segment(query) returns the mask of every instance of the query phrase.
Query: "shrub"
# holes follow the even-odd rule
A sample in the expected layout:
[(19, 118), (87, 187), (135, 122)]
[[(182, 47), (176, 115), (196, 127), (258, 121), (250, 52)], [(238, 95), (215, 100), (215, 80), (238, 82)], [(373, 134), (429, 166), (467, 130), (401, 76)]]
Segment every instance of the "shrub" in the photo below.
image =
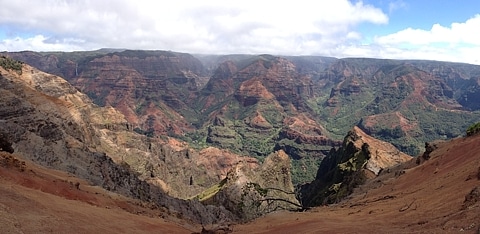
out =
[(471, 136), (476, 134), (480, 132), (480, 122), (476, 123), (472, 125), (466, 130), (466, 134), (467, 136)]
[(9, 153), (13, 153), (14, 151), (13, 147), (12, 146), (12, 142), (11, 144), (9, 140), (7, 140), (7, 136), (2, 133), (0, 133), (0, 151), (4, 151)]
[(20, 74), (21, 75), (23, 62), (15, 60), (11, 58), (3, 56), (1, 56), (0, 59), (0, 66), (7, 70), (13, 70)]

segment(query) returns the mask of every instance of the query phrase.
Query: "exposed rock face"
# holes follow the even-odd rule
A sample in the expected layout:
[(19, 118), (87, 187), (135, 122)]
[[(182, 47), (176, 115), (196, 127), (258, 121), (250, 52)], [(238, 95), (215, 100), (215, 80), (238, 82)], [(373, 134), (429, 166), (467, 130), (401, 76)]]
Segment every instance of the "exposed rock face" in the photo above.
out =
[(342, 143), (339, 141), (333, 140), (327, 136), (326, 131), (324, 128), (311, 119), (304, 115), (298, 115), (300, 116), (285, 118), (284, 121), (284, 128), (279, 132), (278, 141), (275, 147), (277, 150), (281, 149), (288, 153), (294, 159), (300, 159), (306, 157), (323, 158), (323, 155), (326, 155), (331, 147), (338, 146)]
[[(466, 90), (460, 87), (466, 87), (468, 83), (478, 75), (478, 70), (473, 66), (471, 67), (439, 62), (415, 61), (376, 60), (356, 59), (344, 59), (333, 63), (321, 79), (333, 80), (332, 88), (329, 97), (324, 104), (327, 118), (332, 118), (333, 122), (344, 121), (351, 119), (350, 123), (361, 118), (360, 127), (373, 136), (393, 143), (403, 151), (416, 156), (421, 150), (423, 142), (436, 139), (457, 137), (463, 134), (460, 130), (465, 128), (469, 124), (460, 126), (453, 124), (463, 122), (464, 118), (479, 119), (475, 113), (462, 111), (471, 108), (458, 100)], [(444, 122), (439, 126), (435, 125), (439, 122)], [(445, 72), (438, 72), (440, 67)], [(448, 120), (444, 121), (446, 115)], [(343, 134), (344, 130), (338, 133)]]
[(480, 104), (477, 102), (471, 100), (479, 100), (480, 98), (480, 77), (476, 77), (471, 79), (466, 82), (464, 90), (461, 95), (458, 95), (457, 101), (468, 110), (479, 110), (480, 108)]
[(337, 107), (339, 104), (340, 100), (339, 96), (347, 97), (359, 95), (362, 90), (360, 83), (361, 82), (358, 78), (354, 77), (349, 77), (344, 80), (336, 85), (336, 87), (332, 88), (331, 91), (329, 99), (326, 101), (326, 105), (332, 107)]
[(425, 150), (423, 154), (419, 157), (417, 157), (416, 162), (417, 164), (421, 164), (421, 163), (430, 159), (430, 155), (437, 147), (438, 146), (434, 143), (425, 142)]
[(95, 103), (104, 106), (113, 106), (126, 116), (127, 120), (142, 133), (159, 135), (172, 134), (180, 134), (193, 129), (191, 124), (195, 119), (194, 111), (186, 104), (194, 99), (199, 85), (197, 81), (206, 75), (202, 64), (191, 55), (164, 51), (126, 51), (111, 53), (96, 51), (80, 55), (56, 54), (43, 55), (38, 53), (30, 52), (9, 54), (15, 58), (25, 61), (45, 71), (64, 77), (83, 92), (89, 95)]
[(412, 157), (400, 151), (394, 146), (387, 142), (381, 141), (372, 137), (368, 135), (359, 128), (354, 126), (353, 132), (360, 138), (353, 142), (356, 148), (361, 149), (359, 148), (365, 147), (364, 144), (368, 144), (368, 149), (370, 152), (370, 156), (365, 166), (365, 169), (370, 171), (377, 175), (384, 169), (408, 161)]
[[(451, 138), (461, 135), (468, 124), (462, 124), (465, 119), (480, 120), (478, 113), (463, 111), (471, 108), (459, 101), (465, 91), (462, 87), (473, 87), (480, 70), (475, 66), (461, 66), (457, 64), (421, 61), (407, 61), (360, 59), (349, 59), (333, 60), (327, 65), (317, 65), (327, 69), (315, 72), (310, 62), (289, 57), (285, 60), (267, 56), (260, 56), (255, 59), (239, 62), (231, 61), (221, 65), (222, 69), (207, 83), (208, 91), (200, 95), (200, 104), (214, 125), (208, 127), (207, 141), (213, 145), (239, 150), (251, 155), (265, 155), (272, 150), (283, 150), (296, 159), (313, 156), (321, 159), (331, 146), (340, 144), (333, 139), (342, 137), (352, 126), (357, 124), (370, 135), (391, 142), (404, 152), (415, 156), (421, 151), (423, 142), (441, 138)], [(304, 123), (302, 127), (292, 128), (286, 126), (297, 119)], [(291, 93), (285, 94), (292, 90), (291, 80), (298, 82), (302, 87)], [(217, 127), (214, 120), (220, 117), (226, 125)], [(261, 119), (261, 125), (252, 124), (252, 119)], [(310, 129), (320, 129), (321, 135)], [(301, 66), (308, 73), (299, 72)], [(253, 138), (257, 143), (249, 141)]]
[[(263, 157), (276, 150), (283, 150), (295, 159), (294, 165), (309, 164), (304, 162), (323, 158), (332, 145), (338, 145), (346, 132), (356, 125), (362, 128), (367, 134), (392, 143), (402, 151), (417, 156), (423, 148), (423, 143), (438, 139), (447, 139), (460, 136), (471, 123), (480, 121), (477, 98), (480, 73), (480, 66), (463, 64), (427, 61), (390, 60), (356, 58), (348, 59), (339, 59), (311, 56), (289, 57), (278, 57), (267, 55), (192, 56), (185, 54), (162, 51), (102, 51), (63, 53), (44, 53), (24, 52), (7, 54), (51, 72), (66, 77), (98, 104), (114, 106), (124, 115), (131, 126), (139, 133), (149, 136), (167, 135), (188, 141), (201, 147), (210, 146), (225, 148), (241, 154)], [(294, 174), (303, 169), (295, 167)], [(288, 125), (293, 122), (298, 122), (294, 127)]]
[(15, 157), (9, 153), (1, 152), (0, 153), (0, 167), (11, 168), (13, 168), (17, 170), (22, 172), (25, 171), (26, 167), (26, 165), (25, 161), (20, 160)]
[(479, 202), (480, 202), (480, 186), (472, 189), (470, 193), (465, 196), (465, 199), (463, 205), (463, 209), (466, 209), (474, 205)]
[(366, 179), (377, 176), (382, 170), (407, 161), (411, 159), (411, 157), (401, 152), (389, 143), (378, 140), (364, 133), (360, 128), (354, 127), (345, 138), (342, 146), (338, 149), (333, 148), (326, 158), (321, 163), (315, 180), (310, 184), (304, 185), (301, 189), (302, 202), (304, 206), (308, 207), (337, 202), (351, 193), (355, 187), (365, 182)]
[(202, 75), (203, 68), (199, 61), (187, 54), (164, 52), (150, 52), (126, 51), (96, 58), (88, 62), (79, 77), (72, 80), (73, 84), (94, 98), (101, 105), (110, 105), (121, 111), (126, 117), (128, 121), (146, 132), (158, 135), (171, 134), (181, 134), (192, 129), (191, 122), (194, 122), (188, 117), (193, 117), (193, 110), (185, 103), (194, 99), (197, 88), (196, 80)]
[(209, 147), (200, 151), (199, 150), (199, 155), (195, 160), (198, 166), (204, 167), (207, 173), (212, 174), (212, 177), (215, 177), (219, 180), (223, 180), (227, 175), (229, 171), (241, 164), (248, 168), (252, 169), (257, 167), (259, 163), (257, 159), (251, 157), (241, 156), (232, 153), (226, 150), (222, 150), (217, 148)]
[[(293, 102), (296, 109), (306, 108), (303, 103), (298, 101), (303, 97), (313, 97), (313, 85), (312, 81), (309, 77), (300, 75), (295, 71), (295, 65), (285, 59), (268, 55), (264, 55), (253, 59), (236, 63), (229, 61), (222, 63), (216, 71), (205, 88), (201, 102), (204, 110), (215, 104), (221, 103), (227, 97), (233, 94), (235, 98), (244, 108), (255, 104), (262, 100), (268, 100), (274, 98), (281, 104), (286, 106)], [(213, 103), (210, 101), (212, 96), (220, 98)]]
[[(93, 105), (89, 98), (78, 91), (61, 78), (41, 72), (24, 64), (22, 74), (5, 70), (0, 67), (0, 123), (0, 135), (8, 147), (2, 146), (2, 150), (10, 151), (14, 150), (16, 154), (45, 166), (69, 172), (94, 184), (115, 192), (168, 208), (172, 211), (181, 214), (184, 218), (206, 224), (228, 222), (237, 219), (228, 210), (214, 206), (205, 206), (195, 201), (186, 201), (168, 196), (163, 190), (139, 178), (145, 178), (145, 171), (156, 173), (160, 167), (167, 168), (169, 172), (180, 171), (181, 167), (197, 167), (202, 164), (185, 160), (183, 165), (172, 164), (168, 168), (160, 160), (175, 160), (178, 155), (188, 158), (189, 152), (180, 153), (172, 146), (167, 146), (159, 140), (139, 135), (132, 131), (131, 126), (120, 113), (111, 108), (100, 108)], [(197, 173), (207, 182), (202, 186), (211, 186), (207, 183), (217, 183), (219, 174), (191, 170), (192, 174)], [(183, 180), (178, 180), (177, 184), (169, 185), (179, 191)], [(199, 185), (191, 187), (192, 193), (204, 189)], [(223, 166), (227, 168), (233, 166), (233, 162)], [(146, 167), (153, 162), (160, 163)], [(185, 184), (190, 183), (187, 177)], [(147, 169), (138, 170), (142, 166)]]
[(267, 55), (262, 55), (239, 61), (228, 61), (221, 64), (201, 93), (199, 101), (202, 111), (210, 117), (210, 124), (207, 129), (207, 142), (220, 147), (240, 151), (246, 154), (265, 157), (271, 152), (277, 150), (283, 150), (295, 159), (310, 158), (322, 158), (332, 145), (339, 142), (329, 139), (328, 134), (319, 123), (312, 119), (311, 110), (306, 103), (307, 99), (314, 98), (314, 83), (310, 75), (303, 75), (298, 72), (294, 64), (286, 59)]
[(276, 210), (280, 210), (284, 209), (291, 210), (298, 209), (300, 206), (296, 199), (290, 173), (291, 166), (289, 156), (282, 151), (278, 151), (269, 155), (265, 160), (263, 164), (253, 169), (244, 163), (239, 164), (232, 170), (228, 173), (226, 178), (220, 183), (218, 191), (212, 195), (201, 194), (199, 197), (205, 203), (221, 204), (234, 213), (246, 221)]
[(133, 132), (115, 132), (103, 129), (102, 131), (102, 148), (118, 163), (126, 166), (137, 173), (141, 179), (159, 187), (167, 194), (174, 197), (184, 199), (188, 199), (215, 184), (225, 177), (227, 171), (234, 167), (241, 161), (249, 161), (256, 162), (254, 158), (240, 156), (227, 151), (211, 147), (200, 151), (190, 149), (186, 144), (170, 138), (167, 143), (162, 143), (157, 140), (136, 134)]
[[(265, 157), (273, 151), (282, 150), (296, 160), (302, 160), (301, 164), (310, 166), (306, 170), (315, 171), (318, 164), (303, 163), (304, 160), (320, 160), (333, 145), (340, 145), (339, 141), (332, 140), (322, 125), (313, 118), (314, 113), (308, 105), (307, 100), (315, 98), (314, 83), (311, 75), (299, 73), (293, 63), (287, 59), (268, 55), (263, 55), (235, 61), (227, 61), (221, 64), (200, 94), (198, 103), (204, 115), (209, 115), (209, 122), (206, 128), (206, 142), (221, 148), (226, 148), (259, 157)], [(310, 178), (296, 176), (296, 182), (313, 179), (313, 173)], [(296, 170), (303, 173), (308, 174), (302, 170)]]

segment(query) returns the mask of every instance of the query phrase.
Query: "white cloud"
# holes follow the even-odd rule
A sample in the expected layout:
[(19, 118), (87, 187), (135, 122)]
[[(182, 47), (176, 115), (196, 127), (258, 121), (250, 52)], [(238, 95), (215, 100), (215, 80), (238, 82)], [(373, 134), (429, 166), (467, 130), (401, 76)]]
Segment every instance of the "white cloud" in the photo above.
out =
[(29, 50), (36, 51), (40, 48), (42, 48), (41, 51), (65, 51), (82, 50), (84, 46), (78, 46), (85, 43), (79, 39), (67, 38), (59, 39), (51, 38), (47, 38), (42, 35), (37, 35), (32, 37), (26, 38), (17, 37), (10, 39), (5, 39), (0, 42), (0, 51), (14, 51)]
[(178, 0), (170, 2), (139, 0), (134, 1), (54, 0), (38, 1), (17, 0), (3, 2), (0, 11), (0, 29), (13, 36), (6, 39), (0, 39), (0, 50), (65, 50), (96, 49), (102, 47), (109, 47), (139, 49), (158, 49), (182, 51), (196, 53), (264, 53), (287, 54), (321, 54), (345, 42), (358, 39), (361, 35), (354, 30), (356, 25), (363, 23), (384, 24), (388, 23), (388, 17), (379, 9), (361, 2), (353, 3), (347, 0), (325, 1), (306, 0), (290, 1), (260, 1), (248, 0), (240, 1), (206, 0), (202, 1), (190, 0)]
[[(0, 51), (17, 51), (21, 50), (52, 51), (92, 50), (105, 47), (116, 48), (169, 50), (196, 53), (263, 53), (293, 55), (321, 55), (339, 57), (366, 57), (408, 59), (431, 59), (473, 63), (480, 64), (478, 57), (480, 45), (480, 14), (464, 22), (454, 23), (449, 26), (435, 25), (429, 30), (410, 28), (388, 35), (377, 35), (370, 44), (362, 44), (363, 34), (355, 29), (361, 24), (388, 24), (388, 16), (379, 9), (362, 1), (334, 0), (261, 1), (247, 0), (240, 1), (210, 0), (178, 0), (170, 2), (143, 0), (48, 0), (40, 1), (17, 0), (13, 1), (2, 1), (0, 9)], [(408, 7), (403, 0), (390, 1), (389, 10), (394, 11), (398, 9)]]
[(480, 35), (478, 30), (480, 29), (480, 15), (476, 15), (476, 16), (468, 20), (464, 23), (454, 23), (449, 27), (445, 27), (435, 23), (430, 30), (414, 29), (410, 28), (385, 36), (375, 38), (375, 41), (380, 44), (398, 45), (403, 43), (413, 45), (426, 45), (434, 43), (464, 44), (480, 46)]
[[(371, 48), (375, 48), (384, 53), (388, 52), (388, 54), (382, 54), (379, 56), (402, 59), (424, 59), (441, 60), (479, 64), (478, 53), (480, 49), (480, 34), (478, 33), (480, 28), (480, 15), (476, 15), (463, 23), (452, 23), (449, 28), (435, 23), (430, 30), (426, 30), (409, 28), (395, 33), (383, 36), (378, 36), (375, 38)], [(374, 51), (370, 51), (370, 54), (374, 54)]]

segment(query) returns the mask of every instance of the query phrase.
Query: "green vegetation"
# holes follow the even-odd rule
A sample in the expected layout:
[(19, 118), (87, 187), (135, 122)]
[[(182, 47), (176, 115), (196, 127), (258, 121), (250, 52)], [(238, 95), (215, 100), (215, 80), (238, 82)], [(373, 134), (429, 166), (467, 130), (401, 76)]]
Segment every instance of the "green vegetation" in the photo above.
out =
[(466, 131), (466, 135), (469, 136), (475, 135), (476, 134), (480, 132), (480, 122), (478, 122), (474, 124), (469, 127), (468, 128)]
[(267, 67), (267, 68), (272, 66), (273, 62), (276, 58), (277, 57), (270, 55), (266, 54), (262, 54), (264, 55), (253, 56), (240, 60), (236, 61), (236, 64), (239, 69), (239, 70), (243, 69), (248, 66), (255, 62), (259, 61), (259, 60), (263, 62), (264, 66)]
[(349, 134), (345, 139), (343, 145), (337, 150), (332, 149), (325, 159), (322, 162), (320, 166), (321, 170), (319, 172), (315, 181), (305, 189), (301, 191), (302, 195), (302, 202), (304, 206), (317, 206), (323, 204), (335, 203), (352, 193), (354, 188), (361, 184), (366, 180), (366, 176), (363, 170), (362, 170), (370, 157), (369, 146), (366, 144), (362, 145), (361, 149), (356, 148), (353, 143), (354, 138), (359, 136)]
[(153, 137), (155, 136), (154, 129), (152, 128), (147, 129), (149, 130), (143, 130), (137, 127), (133, 129), (133, 131), (139, 134), (144, 135), (148, 137)]
[[(379, 139), (388, 141), (407, 154), (414, 156), (418, 155), (423, 149), (424, 142), (439, 139), (452, 138), (463, 134), (461, 129), (465, 129), (465, 124), (470, 120), (480, 120), (480, 112), (453, 111), (434, 107), (419, 100), (419, 102), (404, 102), (415, 90), (410, 81), (402, 76), (422, 76), (421, 71), (414, 66), (403, 64), (397, 61), (383, 60), (353, 59), (346, 59), (346, 66), (352, 71), (350, 76), (344, 77), (342, 73), (327, 73), (319, 75), (319, 79), (332, 78), (339, 80), (328, 84), (315, 91), (315, 95), (305, 101), (311, 118), (326, 128), (326, 135), (340, 141), (348, 131), (355, 125), (359, 126), (369, 134)], [(225, 97), (223, 93), (208, 93), (221, 100), (203, 113), (212, 113), (222, 108), (222, 115), (218, 116), (220, 122), (203, 125), (198, 133), (189, 135), (191, 143), (203, 147), (210, 145), (228, 149), (234, 152), (255, 157), (261, 159), (275, 150), (282, 149), (292, 158), (292, 181), (296, 185), (314, 180), (323, 152), (328, 152), (331, 146), (323, 146), (303, 143), (281, 136), (284, 118), (292, 113), (284, 105), (283, 110), (269, 102), (261, 100), (253, 105), (243, 107), (233, 96)], [(263, 128), (253, 127), (249, 125), (250, 118), (254, 117), (257, 111), (272, 126)], [(266, 66), (273, 61), (272, 57), (262, 55), (238, 62), (239, 67), (244, 67), (260, 59)], [(331, 89), (335, 88), (335, 105), (327, 105), (327, 101), (331, 98)]]
[(291, 160), (292, 165), (291, 170), (292, 178), (292, 182), (295, 186), (296, 185), (302, 184), (310, 182), (314, 180), (317, 173), (317, 171), (321, 161), (321, 158), (317, 157), (304, 157), (304, 158), (293, 160)]
[(178, 136), (178, 138), (188, 143), (192, 148), (200, 150), (208, 147), (207, 140), (206, 142), (207, 134), (205, 131), (199, 130), (194, 130), (196, 131), (185, 133), (187, 134)]
[[(407, 154), (415, 156), (422, 152), (424, 142), (439, 139), (453, 138), (462, 135), (467, 123), (480, 120), (480, 112), (460, 111), (438, 108), (431, 104), (437, 100), (447, 103), (451, 95), (441, 96), (442, 92), (449, 90), (440, 90), (438, 95), (431, 95), (438, 90), (438, 84), (431, 83), (432, 87), (426, 87), (426, 98), (430, 103), (415, 99), (407, 100), (420, 87), (414, 87), (411, 79), (425, 77), (417, 66), (394, 60), (344, 59), (341, 64), (348, 73), (337, 70), (319, 70), (313, 79), (319, 81), (328, 80), (328, 82), (316, 89), (314, 94), (303, 103), (307, 105), (306, 112), (314, 120), (325, 128), (324, 134), (336, 140), (341, 140), (347, 132), (357, 125), (374, 137), (391, 143)], [(195, 125), (198, 130), (180, 137), (196, 148), (203, 148), (210, 145), (231, 150), (233, 152), (258, 158), (260, 161), (274, 150), (283, 149), (292, 157), (292, 181), (296, 185), (311, 181), (315, 178), (323, 153), (329, 151), (330, 146), (323, 146), (299, 142), (281, 135), (284, 118), (296, 113), (288, 108), (290, 101), (280, 102), (281, 108), (275, 103), (263, 100), (248, 106), (243, 106), (236, 97), (223, 90), (213, 89), (201, 89), (201, 97), (195, 102), (197, 107), (196, 112), (185, 115), (187, 119), (197, 118)], [(273, 56), (262, 55), (234, 60), (240, 70), (258, 61), (269, 67), (275, 62)], [(250, 122), (257, 112), (269, 123), (259, 126), (252, 126)], [(218, 101), (204, 110), (207, 96)], [(344, 168), (357, 168), (348, 160), (341, 163)], [(333, 95), (336, 102), (326, 103)], [(233, 83), (233, 91), (238, 87), (239, 83)], [(339, 189), (347, 185), (337, 184)], [(213, 115), (216, 119), (208, 121)], [(420, 66), (429, 67), (428, 63)]]
[(211, 198), (216, 194), (223, 188), (227, 181), (227, 179), (225, 178), (217, 184), (216, 184), (204, 191), (198, 195), (192, 198), (193, 199), (197, 199), (200, 201), (205, 201)]
[(6, 70), (11, 70), (15, 71), (19, 74), (23, 73), (22, 72), (22, 70), (23, 62), (15, 60), (11, 58), (3, 56), (1, 56), (0, 59), (0, 66), (4, 68)]
[[(472, 121), (480, 121), (480, 111), (456, 111), (430, 105), (435, 102), (452, 103), (451, 93), (448, 89), (442, 90), (444, 86), (433, 83), (425, 88), (425, 97), (430, 103), (425, 102), (421, 98), (408, 100), (409, 95), (413, 93), (415, 89), (407, 78), (402, 78), (401, 76), (409, 76), (422, 77), (421, 71), (414, 66), (388, 60), (370, 61), (363, 59), (347, 59), (350, 69), (357, 71), (364, 77), (343, 77), (343, 83), (339, 86), (334, 87), (337, 91), (335, 95), (336, 105), (332, 106), (326, 105), (327, 101), (330, 97), (320, 95), (316, 100), (310, 100), (308, 104), (320, 116), (315, 120), (324, 125), (334, 139), (339, 139), (355, 125), (359, 126), (374, 137), (391, 143), (404, 152), (413, 156), (418, 155), (423, 149), (424, 142), (440, 139), (450, 139), (463, 135), (468, 123)], [(352, 93), (349, 84), (351, 83), (358, 84), (361, 90)]]
[[(279, 96), (277, 100), (256, 100), (244, 105), (239, 99), (237, 90), (241, 82), (254, 77), (261, 78), (262, 72), (255, 74), (219, 74), (213, 77), (210, 84), (201, 89), (197, 85), (198, 79), (183, 75), (178, 69), (159, 64), (154, 65), (147, 74), (144, 67), (133, 67), (146, 78), (158, 81), (147, 87), (137, 84), (134, 96), (135, 101), (134, 112), (140, 116), (145, 115), (146, 109), (153, 103), (167, 118), (174, 121), (177, 116), (172, 114), (172, 109), (184, 117), (196, 130), (181, 135), (167, 134), (188, 142), (195, 148), (200, 149), (210, 146), (228, 149), (233, 152), (262, 159), (275, 150), (284, 149), (292, 159), (292, 180), (296, 185), (314, 180), (321, 159), (331, 146), (309, 144), (281, 135), (286, 117), (304, 114), (322, 126), (322, 134), (335, 140), (341, 140), (352, 127), (357, 125), (373, 136), (391, 143), (404, 152), (413, 156), (418, 155), (426, 141), (453, 138), (464, 134), (471, 135), (479, 131), (477, 125), (467, 126), (474, 121), (480, 121), (480, 111), (452, 110), (431, 104), (440, 101), (444, 104), (461, 104), (465, 107), (475, 110), (478, 104), (468, 106), (460, 101), (475, 103), (477, 93), (480, 70), (477, 66), (426, 61), (405, 61), (355, 58), (338, 60), (334, 59), (324, 63), (316, 57), (293, 57), (288, 59), (294, 61), (299, 76), (310, 75), (312, 87), (308, 94)], [(115, 55), (139, 59), (155, 56), (175, 57), (182, 61), (176, 65), (186, 67), (198, 76), (206, 76), (200, 63), (187, 54), (164, 51), (143, 51), (104, 49), (98, 51), (39, 53), (46, 56), (53, 55), (58, 56), (58, 71), (75, 64), (87, 84), (98, 78), (100, 69), (91, 69), (91, 62), (96, 58)], [(279, 58), (269, 55), (230, 55), (226, 56), (212, 56), (208, 69), (213, 69), (217, 64), (212, 60), (233, 60), (238, 71), (258, 62), (267, 68), (274, 66)], [(106, 86), (86, 92), (97, 105), (104, 106), (106, 97), (112, 92)], [(154, 117), (149, 117), (148, 121), (133, 131), (152, 137), (154, 133)], [(21, 72), (22, 63), (6, 57), (0, 57), (0, 65), (5, 68)], [(269, 91), (291, 89), (279, 80), (274, 83), (266, 80), (264, 85)], [(422, 89), (421, 95), (432, 103), (427, 103), (418, 97), (405, 101), (418, 89)], [(354, 162), (343, 161), (342, 166), (351, 169)], [(258, 112), (265, 121), (252, 121)], [(466, 97), (462, 89), (472, 88)], [(338, 184), (334, 188), (338, 190), (343, 184)], [(423, 70), (432, 75), (425, 76)], [(124, 79), (123, 75), (118, 75), (118, 79)], [(436, 80), (431, 77), (442, 78)]]
[(246, 188), (251, 189), (249, 188), (254, 188), (261, 196), (265, 197), (267, 195), (268, 191), (268, 189), (264, 188), (262, 188), (259, 184), (251, 182), (250, 182), (246, 184)]

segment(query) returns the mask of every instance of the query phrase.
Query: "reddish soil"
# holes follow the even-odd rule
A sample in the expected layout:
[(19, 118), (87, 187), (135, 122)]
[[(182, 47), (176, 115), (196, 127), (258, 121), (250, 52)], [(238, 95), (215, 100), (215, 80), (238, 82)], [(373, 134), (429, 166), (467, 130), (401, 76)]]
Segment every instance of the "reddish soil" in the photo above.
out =
[[(430, 159), (419, 165), (413, 160), (385, 172), (358, 189), (345, 201), (338, 204), (316, 208), (303, 212), (276, 212), (248, 223), (230, 226), (234, 233), (460, 233), (480, 233), (480, 195), (465, 202), (467, 195), (475, 188), (480, 187), (480, 135), (466, 138), (461, 138), (438, 144), (438, 148), (430, 154)], [(66, 173), (44, 168), (28, 162), (24, 165), (18, 162), (9, 164), (0, 160), (0, 221), (1, 233), (189, 233), (201, 231), (201, 227), (176, 218), (164, 210), (153, 208), (148, 204), (120, 196), (89, 184)], [(0, 159), (6, 155), (10, 154), (0, 153)]]
[[(24, 169), (0, 162), (0, 233), (190, 233), (201, 230), (200, 226), (177, 219), (166, 211), (154, 208), (147, 204), (112, 193), (98, 187), (89, 185), (87, 182), (71, 176), (63, 172), (47, 169), (27, 162)], [(11, 155), (0, 152), (0, 159)]]
[(240, 85), (239, 91), (243, 96), (250, 97), (254, 97), (266, 99), (272, 99), (275, 97), (272, 93), (268, 91), (266, 87), (262, 84), (261, 79), (257, 79), (253, 78), (255, 79), (251, 79), (244, 82)]
[(480, 198), (472, 205), (464, 206), (465, 197), (474, 188), (480, 186), (479, 172), (480, 162), (480, 136), (456, 139), (449, 142), (439, 143), (438, 148), (430, 154), (431, 158), (427, 161), (420, 165), (416, 165), (415, 159), (385, 173), (361, 187), (347, 200), (339, 204), (316, 208), (302, 213), (280, 212), (271, 214), (246, 224), (238, 225), (233, 227), (234, 233), (459, 233), (480, 233)]

